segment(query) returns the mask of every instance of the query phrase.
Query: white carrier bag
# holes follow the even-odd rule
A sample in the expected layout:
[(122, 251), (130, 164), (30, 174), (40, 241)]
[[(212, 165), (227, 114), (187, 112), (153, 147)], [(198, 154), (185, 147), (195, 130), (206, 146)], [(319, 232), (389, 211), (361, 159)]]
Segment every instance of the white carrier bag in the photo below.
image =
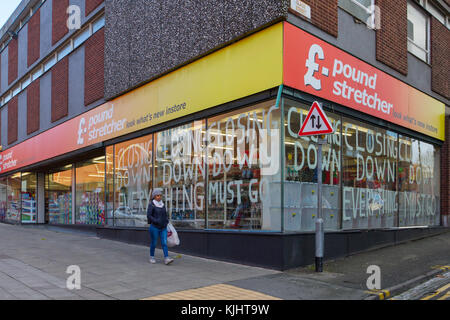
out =
[(173, 225), (169, 222), (167, 226), (167, 231), (168, 235), (167, 238), (167, 243), (168, 247), (173, 247), (179, 245), (180, 243), (179, 236), (178, 238), (177, 232)]

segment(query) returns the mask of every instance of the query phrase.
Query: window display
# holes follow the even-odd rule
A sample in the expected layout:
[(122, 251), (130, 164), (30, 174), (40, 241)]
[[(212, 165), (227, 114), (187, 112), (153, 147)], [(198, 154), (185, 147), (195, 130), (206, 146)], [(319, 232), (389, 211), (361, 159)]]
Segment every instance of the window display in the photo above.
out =
[(168, 214), (175, 227), (204, 228), (205, 224), (205, 176), (206, 172), (205, 161), (205, 121), (195, 121), (195, 122), (161, 132), (155, 134), (155, 187), (163, 189), (163, 199), (167, 207)]
[[(288, 100), (284, 101), (284, 120), (285, 124), (284, 141), (285, 154), (284, 193), (284, 226), (286, 231), (314, 231), (317, 215), (318, 201), (317, 190), (318, 186), (317, 167), (318, 153), (317, 136), (301, 137), (298, 134), (311, 106)], [(334, 130), (334, 134), (327, 135), (327, 144), (323, 145), (322, 156), (322, 210), (325, 230), (336, 230), (340, 228), (340, 191), (341, 145), (341, 118), (328, 112), (327, 116)]]
[(269, 101), (251, 107), (208, 119), (207, 142), (207, 166), (208, 170), (207, 199), (207, 227), (214, 229), (236, 229), (281, 231), (281, 197), (276, 195), (281, 195), (280, 144), (280, 108), (275, 106), (275, 101)]
[(49, 172), (46, 176), (46, 215), (48, 215), (47, 221), (51, 224), (72, 224), (72, 177), (73, 173), (71, 164), (56, 170), (53, 172)]
[[(322, 192), (324, 227), (326, 231), (440, 225), (440, 150), (437, 146), (329, 111), (325, 112), (334, 130), (333, 134), (326, 135), (327, 143), (323, 146), (322, 163), (322, 177), (317, 176), (318, 151), (317, 136), (300, 137), (298, 133), (312, 105), (284, 98), (279, 106), (272, 100), (208, 118), (203, 119), (106, 147), (104, 155), (82, 162), (53, 170), (46, 174), (46, 221), (52, 224), (96, 224), (123, 227), (148, 227), (146, 213), (154, 188), (161, 188), (170, 220), (178, 228), (286, 232), (313, 232), (317, 217), (318, 179), (322, 180)], [(36, 223), (36, 174), (24, 172), (13, 175), (0, 181), (0, 221)]]
[(440, 221), (440, 153), (439, 149), (430, 144), (423, 142), (404, 136), (400, 136), (399, 143), (399, 188), (400, 226), (416, 226), (439, 225)]
[(106, 170), (105, 168), (106, 176), (106, 184), (105, 191), (106, 207), (105, 209), (107, 214), (105, 223), (110, 226), (114, 226), (114, 183), (115, 161), (115, 146), (107, 146), (106, 149)]
[(0, 181), (0, 222), (1, 222), (6, 220), (7, 204), (7, 178), (1, 178)]
[(397, 226), (397, 214), (398, 210), (397, 199), (397, 173), (398, 135), (394, 132), (385, 130), (357, 121), (344, 118), (342, 131), (343, 135), (343, 225), (343, 229), (362, 229), (389, 228)]
[(104, 192), (105, 184), (105, 156), (101, 156), (85, 162), (77, 164), (75, 176), (76, 182), (76, 207), (75, 224), (99, 224), (101, 225), (105, 223), (105, 196)]
[[(108, 220), (112, 220), (113, 225), (118, 226), (128, 226), (145, 227), (147, 223), (146, 211), (151, 197), (153, 178), (153, 135), (143, 137), (125, 142), (114, 146), (114, 159), (112, 158), (113, 152), (109, 147), (107, 154), (107, 167), (108, 177), (111, 177), (112, 173), (108, 168), (112, 168), (112, 161), (114, 160), (114, 208), (110, 208), (108, 212)], [(108, 188), (112, 188), (110, 182)]]

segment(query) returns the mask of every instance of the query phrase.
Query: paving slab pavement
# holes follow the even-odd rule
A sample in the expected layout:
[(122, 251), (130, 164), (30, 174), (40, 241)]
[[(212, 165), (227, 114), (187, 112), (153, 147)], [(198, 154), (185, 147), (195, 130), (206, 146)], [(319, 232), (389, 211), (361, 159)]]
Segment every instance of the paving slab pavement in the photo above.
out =
[[(35, 300), (48, 299), (117, 299), (136, 300), (173, 292), (214, 285), (261, 275), (276, 274), (277, 271), (240, 265), (184, 255), (174, 254), (175, 262), (168, 266), (162, 264), (162, 250), (156, 249), (157, 264), (149, 264), (149, 247), (101, 239), (92, 234), (72, 232), (60, 232), (50, 228), (0, 224), (0, 299), (31, 299)], [(66, 272), (70, 265), (79, 266), (81, 273), (81, 290), (68, 290), (65, 283), (72, 274)]]
[[(323, 273), (317, 274), (309, 267), (292, 269), (285, 272), (230, 263), (181, 254), (171, 253), (175, 260), (170, 266), (162, 264), (162, 250), (156, 249), (157, 264), (150, 264), (148, 260), (149, 247), (98, 238), (95, 234), (82, 233), (43, 226), (21, 226), (0, 224), (0, 300), (124, 300), (181, 298), (188, 296), (199, 297), (202, 292), (204, 299), (220, 300), (224, 297), (233, 297), (237, 300), (250, 299), (252, 291), (255, 298), (263, 296), (269, 299), (298, 300), (360, 300), (374, 297), (366, 288), (367, 266), (375, 264), (381, 267), (383, 289), (400, 284), (429, 270), (434, 265), (450, 265), (450, 232), (436, 236), (391, 247), (384, 248), (325, 263)], [(81, 273), (81, 289), (69, 290), (65, 285), (71, 274), (67, 273), (67, 268), (72, 265), (79, 266)], [(224, 291), (222, 295), (217, 295), (218, 289)]]

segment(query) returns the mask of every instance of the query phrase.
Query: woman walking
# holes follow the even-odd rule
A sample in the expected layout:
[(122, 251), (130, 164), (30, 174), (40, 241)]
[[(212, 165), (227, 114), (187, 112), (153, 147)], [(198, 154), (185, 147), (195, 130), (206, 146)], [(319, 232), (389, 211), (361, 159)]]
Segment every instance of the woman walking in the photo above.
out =
[(155, 189), (152, 193), (152, 200), (149, 204), (147, 211), (148, 222), (150, 226), (149, 230), (151, 239), (150, 250), (150, 263), (156, 263), (154, 256), (156, 245), (159, 237), (164, 255), (164, 263), (167, 265), (173, 262), (173, 259), (169, 257), (168, 253), (167, 240), (167, 230), (168, 220), (166, 208), (162, 200), (162, 189)]

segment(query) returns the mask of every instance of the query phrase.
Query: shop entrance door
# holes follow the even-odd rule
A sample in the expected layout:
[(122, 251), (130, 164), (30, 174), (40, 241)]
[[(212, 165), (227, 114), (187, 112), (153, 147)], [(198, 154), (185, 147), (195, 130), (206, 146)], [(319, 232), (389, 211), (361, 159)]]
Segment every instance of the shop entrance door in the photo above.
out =
[(37, 174), (32, 172), (22, 172), (21, 187), (21, 224), (37, 224)]
[(72, 192), (73, 170), (73, 165), (67, 165), (67, 166), (48, 172), (45, 179), (45, 223), (52, 224), (72, 224)]

